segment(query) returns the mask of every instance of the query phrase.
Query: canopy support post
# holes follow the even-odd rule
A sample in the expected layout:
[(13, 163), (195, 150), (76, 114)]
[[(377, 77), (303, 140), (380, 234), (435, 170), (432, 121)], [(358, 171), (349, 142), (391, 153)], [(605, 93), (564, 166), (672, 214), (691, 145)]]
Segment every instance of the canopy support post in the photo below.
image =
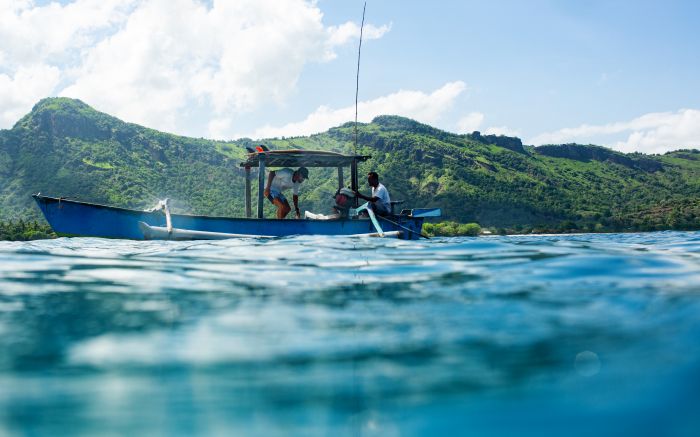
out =
[(251, 218), (252, 214), (251, 197), (251, 168), (248, 164), (245, 167), (245, 218)]
[(342, 166), (338, 166), (338, 188), (339, 190), (343, 188), (344, 186), (344, 181), (343, 168)]
[[(351, 164), (351, 189), (354, 191), (358, 191), (358, 177), (357, 160), (355, 159), (354, 158)], [(354, 199), (354, 206), (358, 208), (359, 202), (359, 200), (356, 196)]]
[(258, 178), (258, 193), (257, 212), (257, 216), (259, 219), (263, 218), (263, 194), (265, 186), (265, 154), (258, 154), (259, 161)]

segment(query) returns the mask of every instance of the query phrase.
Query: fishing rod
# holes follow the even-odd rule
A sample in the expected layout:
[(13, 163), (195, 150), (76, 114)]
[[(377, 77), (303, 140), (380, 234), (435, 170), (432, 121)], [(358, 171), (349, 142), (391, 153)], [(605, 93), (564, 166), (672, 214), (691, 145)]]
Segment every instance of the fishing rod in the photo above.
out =
[(358, 107), (359, 85), (360, 60), (361, 58), (361, 50), (363, 34), (363, 30), (365, 18), (366, 4), (366, 0), (364, 3), (360, 33), (360, 37), (358, 49), (358, 59), (357, 64), (356, 85), (355, 108), (354, 142), (354, 154), (357, 155), (358, 129), (357, 130), (358, 118)]

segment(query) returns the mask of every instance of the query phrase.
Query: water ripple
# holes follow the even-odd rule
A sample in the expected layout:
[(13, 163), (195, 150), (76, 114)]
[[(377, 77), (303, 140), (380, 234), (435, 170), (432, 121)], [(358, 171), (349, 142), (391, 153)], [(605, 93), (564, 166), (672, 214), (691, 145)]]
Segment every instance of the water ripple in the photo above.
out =
[[(0, 242), (0, 406), (8, 429), (54, 434), (89, 433), (97, 423), (85, 418), (92, 414), (126, 432), (135, 429), (170, 434), (188, 433), (160, 428), (171, 402), (181, 411), (203, 411), (228, 425), (245, 423), (244, 415), (220, 416), (225, 411), (267, 411), (271, 422), (297, 426), (303, 411), (321, 411), (329, 425), (317, 434), (348, 425), (338, 418), (348, 414), (363, 423), (352, 428), (366, 430), (369, 423), (410, 434), (402, 422), (387, 423), (402, 409), (418, 411), (451, 399), (458, 404), (478, 399), (486, 405), (499, 395), (506, 402), (547, 398), (582, 405), (597, 404), (620, 416), (647, 408), (663, 409), (661, 402), (687, 395), (682, 382), (697, 377), (700, 347), (700, 233), (663, 232), (647, 234), (569, 235), (464, 238), (413, 241), (316, 237), (206, 242), (145, 242), (66, 238), (25, 243)], [(55, 408), (66, 396), (77, 401), (75, 423), (61, 427)], [(58, 421), (29, 423), (22, 419), (34, 407)], [(137, 411), (149, 401), (141, 419), (125, 420), (124, 429), (113, 415)], [(291, 408), (290, 416), (268, 410), (277, 404)], [(646, 389), (659, 404), (640, 402)], [(276, 434), (267, 423), (254, 434)], [(563, 410), (586, 424), (585, 413)], [(177, 394), (170, 398), (163, 395), (163, 386)], [(493, 417), (507, 404), (495, 403)]]

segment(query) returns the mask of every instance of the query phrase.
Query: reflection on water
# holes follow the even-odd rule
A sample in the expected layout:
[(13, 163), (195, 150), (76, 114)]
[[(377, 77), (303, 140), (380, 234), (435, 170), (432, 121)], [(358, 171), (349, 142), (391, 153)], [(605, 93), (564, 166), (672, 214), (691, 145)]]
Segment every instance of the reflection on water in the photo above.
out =
[(696, 435), (700, 427), (696, 413), (700, 395), (700, 234), (666, 232), (646, 234), (500, 237), (413, 241), (316, 237), (208, 242), (142, 242), (95, 239), (63, 239), (25, 243), (0, 242), (0, 435), (160, 434), (165, 435), (418, 435), (459, 431), (481, 435), (556, 433), (570, 435)]

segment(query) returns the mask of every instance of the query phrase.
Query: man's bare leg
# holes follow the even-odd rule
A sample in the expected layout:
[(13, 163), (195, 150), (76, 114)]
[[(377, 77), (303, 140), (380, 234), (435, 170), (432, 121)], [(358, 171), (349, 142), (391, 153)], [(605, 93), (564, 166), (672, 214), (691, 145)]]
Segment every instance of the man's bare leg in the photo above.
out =
[(275, 198), (273, 202), (277, 209), (276, 215), (278, 219), (284, 219), (288, 214), (291, 210), (291, 208), (288, 203), (289, 202), (284, 201), (284, 202), (279, 199)]

